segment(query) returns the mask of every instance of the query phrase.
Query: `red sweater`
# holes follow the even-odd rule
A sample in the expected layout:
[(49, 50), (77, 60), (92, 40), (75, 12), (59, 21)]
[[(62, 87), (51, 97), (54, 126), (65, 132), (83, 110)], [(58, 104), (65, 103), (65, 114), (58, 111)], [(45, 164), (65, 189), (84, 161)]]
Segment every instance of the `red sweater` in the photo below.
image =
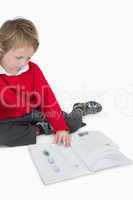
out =
[(3, 120), (23, 116), (28, 113), (32, 112), (33, 109), (39, 106), (40, 107), (42, 112), (48, 121), (53, 127), (55, 132), (61, 130), (70, 130), (68, 126), (66, 124), (64, 118), (63, 113), (51, 88), (44, 76), (41, 70), (35, 63), (31, 62), (29, 62), (29, 70), (18, 75), (17, 76), (13, 75), (9, 76), (5, 74), (1, 74), (0, 77), (0, 120)]

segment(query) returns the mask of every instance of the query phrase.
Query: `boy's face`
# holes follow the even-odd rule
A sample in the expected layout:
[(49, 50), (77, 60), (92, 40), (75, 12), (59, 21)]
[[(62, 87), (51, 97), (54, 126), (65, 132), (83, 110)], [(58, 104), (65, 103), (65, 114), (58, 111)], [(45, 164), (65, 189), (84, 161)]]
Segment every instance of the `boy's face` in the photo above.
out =
[(17, 48), (18, 49), (13, 48), (6, 53), (3, 57), (0, 64), (7, 72), (12, 74), (14, 75), (18, 73), (21, 68), (22, 67), (28, 64), (29, 61), (32, 56), (33, 56), (34, 52), (35, 52), (33, 47), (31, 46), (23, 46), (25, 47)]

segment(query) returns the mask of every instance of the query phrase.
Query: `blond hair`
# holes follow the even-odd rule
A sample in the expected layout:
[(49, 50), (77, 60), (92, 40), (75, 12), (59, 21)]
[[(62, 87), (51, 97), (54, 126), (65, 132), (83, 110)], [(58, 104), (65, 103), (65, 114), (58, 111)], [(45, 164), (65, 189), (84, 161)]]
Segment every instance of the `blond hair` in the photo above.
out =
[(31, 21), (21, 17), (10, 20), (8, 20), (4, 22), (2, 26), (0, 28), (0, 61), (6, 52), (7, 53), (10, 49), (22, 47), (26, 45), (31, 45), (34, 49), (36, 51), (39, 45), (38, 34), (37, 30), (35, 26)]

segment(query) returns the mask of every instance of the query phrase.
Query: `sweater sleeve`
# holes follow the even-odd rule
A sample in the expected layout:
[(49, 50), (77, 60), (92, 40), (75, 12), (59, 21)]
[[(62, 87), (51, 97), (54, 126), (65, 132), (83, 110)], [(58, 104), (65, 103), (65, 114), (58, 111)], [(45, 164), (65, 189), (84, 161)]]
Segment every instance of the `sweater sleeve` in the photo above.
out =
[[(13, 109), (15, 108), (16, 110), (16, 106), (20, 105), (17, 103), (20, 102), (20, 97), (16, 95), (16, 92), (15, 94), (14, 89), (16, 89), (16, 87), (11, 85), (6, 81), (2, 75), (0, 77), (0, 102), (1, 106), (6, 108), (9, 109)], [(20, 110), (23, 108), (19, 107)]]
[(62, 111), (60, 106), (52, 90), (48, 82), (44, 76), (40, 68), (36, 65), (35, 66), (35, 85), (34, 83), (35, 91), (40, 95), (40, 99), (41, 105), (40, 107), (42, 112), (46, 118), (47, 120), (52, 126), (55, 132), (62, 130), (65, 130), (70, 131), (70, 130), (66, 123), (64, 118), (63, 111)]

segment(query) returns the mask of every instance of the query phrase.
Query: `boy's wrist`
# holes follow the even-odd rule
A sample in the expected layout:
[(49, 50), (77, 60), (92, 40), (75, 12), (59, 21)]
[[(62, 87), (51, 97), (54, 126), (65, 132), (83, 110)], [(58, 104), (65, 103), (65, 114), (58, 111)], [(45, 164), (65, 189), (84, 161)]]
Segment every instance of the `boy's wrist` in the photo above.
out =
[(56, 131), (56, 134), (64, 133), (65, 134), (69, 134), (69, 131), (65, 130), (58, 130), (60, 131)]

